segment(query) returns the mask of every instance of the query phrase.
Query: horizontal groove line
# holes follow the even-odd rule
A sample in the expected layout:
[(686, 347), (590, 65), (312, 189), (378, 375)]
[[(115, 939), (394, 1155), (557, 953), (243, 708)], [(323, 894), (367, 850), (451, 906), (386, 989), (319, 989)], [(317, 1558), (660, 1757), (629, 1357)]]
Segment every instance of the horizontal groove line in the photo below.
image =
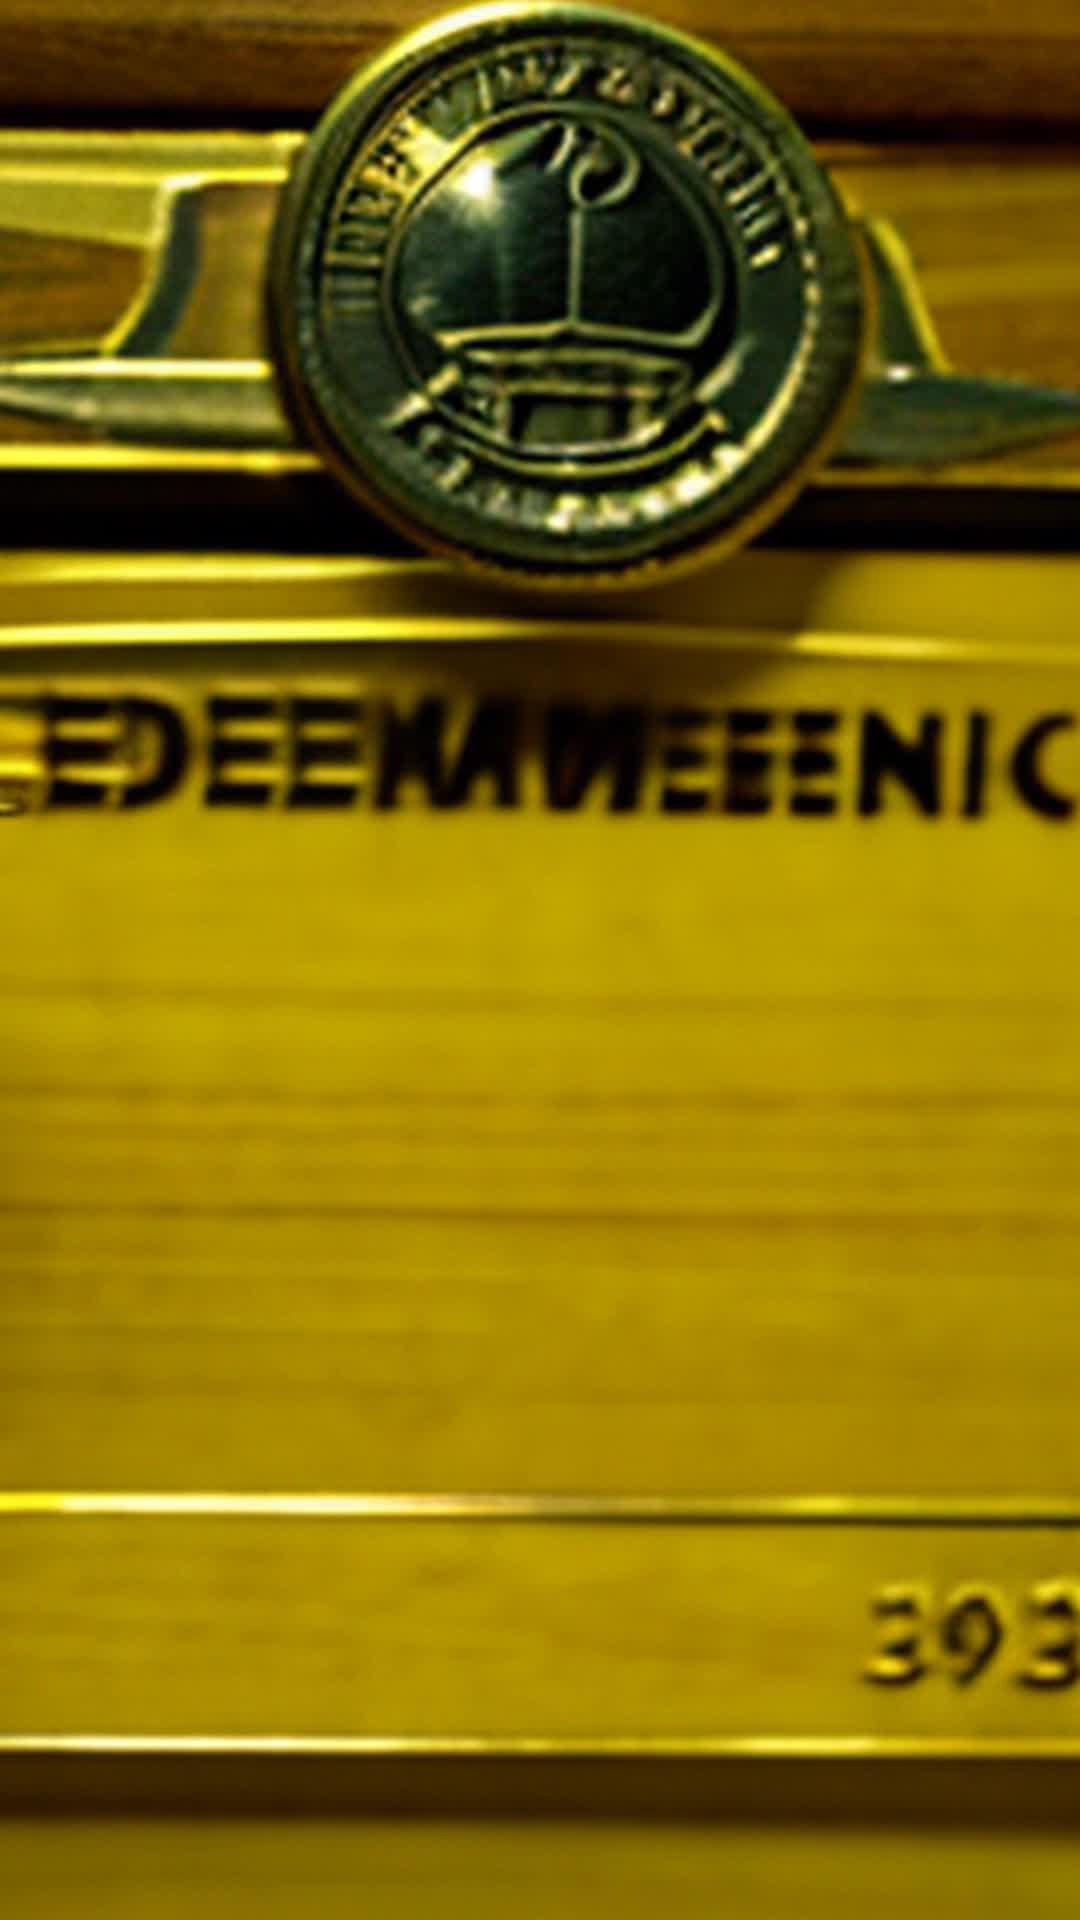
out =
[(304, 1109), (381, 1109), (523, 1112), (541, 1111), (559, 1118), (631, 1107), (694, 1112), (761, 1112), (849, 1110), (891, 1113), (894, 1109), (937, 1112), (1035, 1109), (1071, 1113), (1080, 1108), (1080, 1090), (1062, 1089), (841, 1089), (766, 1090), (751, 1086), (701, 1093), (675, 1091), (668, 1087), (629, 1087), (615, 1094), (576, 1088), (558, 1094), (542, 1090), (506, 1096), (495, 1089), (412, 1092), (407, 1088), (342, 1089), (303, 1089), (210, 1082), (200, 1085), (134, 1083), (16, 1082), (9, 1078), (0, 1087), (0, 1102), (43, 1101), (101, 1105), (195, 1106), (204, 1101), (216, 1106)]
[(248, 1202), (239, 1204), (197, 1205), (170, 1202), (119, 1205), (53, 1202), (0, 1202), (0, 1220), (192, 1221), (233, 1223), (279, 1221), (343, 1222), (376, 1221), (529, 1227), (602, 1226), (642, 1229), (651, 1228), (713, 1227), (781, 1235), (809, 1231), (888, 1231), (950, 1233), (1027, 1233), (1044, 1239), (1049, 1232), (1074, 1234), (1080, 1227), (1080, 1212), (1030, 1209), (1016, 1212), (988, 1206), (932, 1212), (913, 1196), (910, 1208), (815, 1209), (757, 1210), (744, 1208), (633, 1206), (584, 1208), (561, 1205), (531, 1207), (419, 1204), (406, 1200), (390, 1204)]
[(783, 1496), (743, 1497), (468, 1493), (354, 1493), (83, 1491), (30, 1490), (0, 1492), (0, 1523), (17, 1518), (290, 1519), (300, 1520), (471, 1521), (490, 1523), (746, 1527), (844, 1527), (1060, 1529), (1080, 1530), (1080, 1501), (1043, 1496)]
[[(511, 647), (523, 653), (538, 642), (606, 653), (613, 648), (631, 648), (644, 659), (665, 655), (669, 675), (673, 653), (786, 664), (853, 662), (857, 663), (992, 667), (1029, 673), (1038, 669), (1076, 671), (1076, 647), (1068, 642), (1042, 638), (1027, 644), (959, 635), (799, 628), (790, 618), (759, 623), (736, 617), (729, 626), (709, 627), (693, 619), (614, 622), (597, 617), (585, 624), (532, 617), (494, 619), (476, 614), (400, 613), (389, 611), (377, 614), (354, 612), (275, 616), (227, 612), (215, 619), (145, 619), (130, 614), (92, 619), (12, 619), (0, 625), (0, 649), (16, 655), (23, 649), (97, 647), (302, 645), (306, 643), (369, 650), (376, 659), (385, 649), (418, 645), (436, 649)], [(114, 583), (106, 576), (101, 583), (107, 591)], [(41, 589), (47, 605), (48, 583)]]
[(251, 1736), (42, 1734), (0, 1736), (0, 1758), (73, 1757), (100, 1759), (123, 1757), (209, 1759), (227, 1757), (341, 1759), (387, 1758), (474, 1759), (579, 1759), (586, 1760), (801, 1759), (1075, 1759), (1080, 1758), (1080, 1736), (796, 1736), (578, 1737), (538, 1736), (412, 1737), (255, 1735)]
[(0, 998), (45, 1003), (65, 1000), (139, 1004), (237, 1005), (250, 1010), (293, 1008), (329, 1016), (343, 1011), (468, 1016), (488, 1019), (493, 1015), (588, 1013), (698, 1017), (703, 1014), (755, 1014), (773, 1021), (778, 1014), (859, 1015), (1018, 1014), (1030, 1020), (1034, 1012), (1044, 1018), (1074, 1013), (1078, 997), (1061, 993), (1041, 994), (1034, 1009), (1029, 994), (903, 994), (858, 995), (790, 994), (687, 994), (558, 992), (510, 994), (496, 990), (354, 989), (315, 982), (309, 987), (207, 982), (157, 983), (99, 980), (45, 982), (17, 977), (0, 978)]
[[(189, 42), (210, 49), (218, 36), (245, 40), (284, 39), (301, 50), (307, 41), (367, 50), (380, 44), (386, 36), (369, 22), (305, 17), (300, 25), (286, 7), (281, 17), (257, 18), (247, 13), (212, 15), (212, 27), (167, 19), (156, 24), (126, 19), (103, 19), (97, 12), (91, 28), (74, 13), (63, 18), (64, 37), (90, 38), (96, 49), (103, 40), (130, 40), (135, 36), (169, 44)], [(916, 35), (910, 30), (850, 27), (845, 23), (835, 27), (764, 26), (754, 23), (743, 27), (737, 36), (743, 59), (750, 47), (812, 47), (816, 56), (844, 57), (850, 47), (888, 49), (908, 56), (928, 40), (935, 49), (956, 48), (971, 57), (974, 36), (954, 26)], [(1004, 30), (983, 27), (983, 41), (996, 52), (1010, 48), (1035, 56), (1063, 52), (1080, 41), (1080, 32), (1072, 28), (1023, 34), (1010, 27)], [(31, 16), (20, 23), (30, 42), (56, 35), (55, 14), (37, 25)], [(719, 37), (705, 27), (703, 37)], [(727, 40), (737, 37), (728, 31)]]

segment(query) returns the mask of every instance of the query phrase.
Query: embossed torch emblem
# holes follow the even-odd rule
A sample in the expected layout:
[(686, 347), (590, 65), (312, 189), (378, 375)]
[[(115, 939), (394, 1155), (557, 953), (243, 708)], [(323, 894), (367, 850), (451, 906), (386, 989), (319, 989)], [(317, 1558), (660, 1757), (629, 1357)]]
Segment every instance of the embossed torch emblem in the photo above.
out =
[(849, 227), (822, 172), (783, 111), (737, 68), (681, 37), (599, 9), (482, 8), (408, 41), (338, 99), (313, 138), (282, 206), (274, 275), (279, 351), (293, 408), (342, 476), (381, 509), (430, 541), (534, 580), (619, 579), (708, 542), (733, 544), (781, 508), (823, 451), (857, 373), (863, 326), (861, 274)]

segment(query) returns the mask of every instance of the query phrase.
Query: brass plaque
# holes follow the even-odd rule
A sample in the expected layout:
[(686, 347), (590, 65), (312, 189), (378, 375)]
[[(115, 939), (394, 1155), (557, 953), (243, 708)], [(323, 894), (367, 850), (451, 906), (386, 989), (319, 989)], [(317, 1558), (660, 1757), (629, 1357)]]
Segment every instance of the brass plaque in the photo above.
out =
[[(690, 586), (532, 608), (431, 564), (259, 551), (9, 557), (0, 568), (0, 836), (13, 933), (0, 957), (0, 1743), (8, 1759), (165, 1753), (617, 1756), (1069, 1755), (1074, 1750), (1078, 1577), (1069, 1316), (1076, 1255), (1073, 835), (1080, 792), (1074, 561), (752, 554)], [(98, 482), (140, 536), (197, 545), (207, 514), (253, 510), (261, 545), (323, 546), (328, 509), (300, 416), (388, 505), (436, 508), (431, 534), (499, 564), (607, 573), (684, 546), (700, 503), (759, 444), (765, 468), (727, 530), (746, 534), (832, 422), (832, 465), (806, 511), (1071, 520), (1079, 406), (1065, 213), (1080, 175), (1067, 151), (1006, 170), (988, 153), (819, 148), (704, 52), (603, 15), (471, 16), (345, 94), (304, 154), (298, 133), (0, 135), (0, 492), (54, 541), (59, 486), (80, 536)], [(489, 240), (476, 205), (559, 236), (543, 278), (511, 235), (491, 312), (472, 304)], [(856, 366), (859, 256), (873, 289), (869, 351), (846, 419), (837, 410)], [(635, 80), (617, 50), (639, 36), (676, 64)], [(819, 400), (786, 447), (769, 393)], [(696, 95), (695, 62), (734, 103), (736, 132)], [(311, 353), (315, 310), (336, 303), (327, 364)], [(350, 189), (340, 179), (342, 127), (359, 142)], [(333, 522), (346, 545), (376, 542), (360, 519)], [(646, 274), (672, 243), (667, 293)]]
[[(0, 1053), (0, 1907), (51, 1916), (559, 1915), (1073, 1915), (1080, 1714), (1080, 1447), (1076, 1411), (1080, 1039), (1078, 501), (1080, 497), (1080, 148), (1069, 144), (1065, 21), (944, 20), (940, 0), (879, 28), (842, 0), (823, 33), (789, 0), (764, 19), (679, 18), (751, 66), (801, 118), (809, 147), (745, 75), (638, 15), (511, 6), (458, 17), (350, 76), (389, 36), (379, 9), (141, 19), (137, 0), (41, 0), (9, 26), (0, 167)], [(705, 532), (704, 490), (732, 478), (725, 548), (792, 501), (765, 548), (615, 596), (596, 580)], [(434, 549), (519, 567), (517, 586), (411, 557), (393, 526), (427, 524)], [(528, 598), (540, 559), (573, 589)]]
[(11, 1499), (0, 1517), (4, 1724), (0, 1753), (173, 1750), (197, 1758), (232, 1751), (348, 1756), (361, 1753), (641, 1756), (1047, 1755), (1080, 1753), (1080, 1518), (1075, 1511), (980, 1510), (937, 1503), (775, 1502), (718, 1504), (453, 1500)]
[(456, 1751), (1068, 1754), (1077, 1740), (1074, 1366), (1077, 800), (1080, 795), (1074, 562), (753, 553), (694, 586), (572, 614), (519, 613), (435, 568), (273, 557), (13, 559), (6, 564), (0, 771), (3, 883), (18, 909), (1, 959), (5, 1121), (2, 1375), (3, 1735), (13, 1753), (131, 1743)]

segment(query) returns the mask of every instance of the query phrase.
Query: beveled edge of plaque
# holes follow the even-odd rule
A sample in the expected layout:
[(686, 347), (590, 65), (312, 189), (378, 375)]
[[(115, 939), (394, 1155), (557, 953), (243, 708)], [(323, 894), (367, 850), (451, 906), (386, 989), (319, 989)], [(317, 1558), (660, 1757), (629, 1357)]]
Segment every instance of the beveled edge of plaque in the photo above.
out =
[[(605, 1526), (644, 1528), (844, 1528), (1080, 1532), (1080, 1499), (1053, 1495), (955, 1496), (885, 1495), (875, 1496), (811, 1495), (728, 1497), (458, 1493), (364, 1493), (342, 1494), (28, 1490), (0, 1492), (0, 1533), (6, 1521), (67, 1518), (163, 1521), (196, 1517), (213, 1521), (280, 1520), (321, 1523), (473, 1522), (480, 1525)], [(1080, 1759), (1080, 1734), (1015, 1733), (705, 1734), (450, 1734), (130, 1733), (45, 1730), (0, 1734), (0, 1815), (11, 1793), (3, 1769), (23, 1763), (176, 1763), (197, 1792), (199, 1766), (225, 1762), (298, 1765), (432, 1762), (442, 1773), (457, 1763), (593, 1763), (622, 1770), (658, 1763), (666, 1770), (683, 1763), (710, 1769), (723, 1762), (804, 1766), (809, 1762), (932, 1763), (1070, 1762)]]

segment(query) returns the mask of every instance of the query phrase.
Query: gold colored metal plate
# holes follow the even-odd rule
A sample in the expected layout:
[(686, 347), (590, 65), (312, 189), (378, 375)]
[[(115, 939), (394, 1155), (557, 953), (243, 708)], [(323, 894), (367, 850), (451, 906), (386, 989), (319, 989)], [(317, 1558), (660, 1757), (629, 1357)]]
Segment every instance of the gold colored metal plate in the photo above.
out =
[(568, 618), (518, 614), (436, 568), (306, 559), (30, 556), (6, 564), (1, 857), (20, 932), (4, 953), (3, 1432), (3, 1644), (3, 1735), (8, 1755), (442, 1754), (1069, 1756), (1077, 1747), (1076, 1447), (1069, 1311), (1075, 1267), (1077, 669), (1074, 561), (749, 554), (697, 586)]
[[(337, 509), (310, 453), (294, 445), (273, 393), (263, 325), (267, 247), (297, 133), (0, 133), (0, 1898), (15, 1912), (260, 1914), (1073, 1914), (1080, 1444), (1076, 1433), (1079, 155), (1068, 145), (818, 145), (846, 205), (882, 249), (884, 302), (874, 374), (896, 367), (940, 396), (945, 375), (957, 438), (949, 458), (843, 465), (820, 475), (784, 551), (749, 553), (692, 584), (543, 614), (423, 563), (332, 558), (382, 537)], [(315, 107), (345, 73), (285, 62), (253, 10), (246, 72)], [(810, 57), (803, 19), (769, 57), (812, 93), (822, 60), (867, 69), (865, 19)], [(927, 126), (944, 123), (940, 78), (905, 27), (875, 35)], [(945, 62), (960, 89), (1020, 102), (1029, 35), (993, 77), (971, 41)], [(1013, 557), (851, 551), (868, 529), (1001, 544)], [(255, 103), (233, 61), (187, 85)], [(789, 543), (826, 523), (847, 552), (796, 552)], [(987, 391), (1024, 389), (1018, 418), (986, 413)]]
[[(4, 886), (19, 915), (0, 962), (4, 1078), (2, 1479), (11, 1488), (796, 1496), (1071, 1497), (1080, 1471), (1069, 1316), (1076, 1265), (1077, 896), (1073, 881), (1078, 762), (1075, 562), (757, 555), (639, 610), (509, 624), (505, 607), (435, 570), (326, 561), (11, 560), (4, 581), (8, 801), (30, 809), (0, 823)], [(125, 783), (153, 772), (154, 729), (132, 750), (125, 701), (134, 694), (180, 714), (189, 758), (173, 795), (124, 809)], [(39, 806), (46, 696), (104, 702), (62, 722), (61, 771), (91, 804)], [(325, 779), (337, 747), (338, 806), (294, 806), (298, 742)], [(206, 805), (213, 734), (234, 804)], [(424, 701), (442, 761), (426, 774), (414, 722)], [(294, 724), (304, 698), (341, 704)]]
[(767, 1502), (694, 1509), (600, 1502), (24, 1500), (9, 1496), (0, 1515), (3, 1724), (0, 1751), (303, 1754), (711, 1755), (1080, 1754), (1080, 1518), (1075, 1509), (1036, 1514), (864, 1503)]

